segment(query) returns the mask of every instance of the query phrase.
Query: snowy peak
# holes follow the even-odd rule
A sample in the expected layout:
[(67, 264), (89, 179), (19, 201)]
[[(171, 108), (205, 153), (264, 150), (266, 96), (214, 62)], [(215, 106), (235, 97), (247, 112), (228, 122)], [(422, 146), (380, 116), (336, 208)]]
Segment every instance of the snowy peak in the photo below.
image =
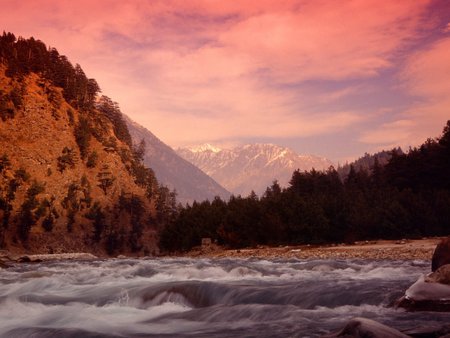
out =
[(265, 190), (274, 180), (278, 180), (280, 184), (286, 186), (295, 170), (309, 170), (313, 168), (317, 170), (327, 169), (333, 163), (327, 159), (312, 155), (300, 155), (291, 149), (272, 144), (249, 144), (236, 147), (229, 149), (221, 149), (208, 144), (199, 147), (179, 149), (178, 153), (184, 158), (198, 167), (217, 181), (228, 190), (236, 194), (247, 195), (253, 190), (261, 195)]
[(217, 153), (223, 150), (208, 143), (206, 143), (204, 144), (199, 146), (193, 147), (188, 148), (191, 152), (196, 153), (208, 152)]

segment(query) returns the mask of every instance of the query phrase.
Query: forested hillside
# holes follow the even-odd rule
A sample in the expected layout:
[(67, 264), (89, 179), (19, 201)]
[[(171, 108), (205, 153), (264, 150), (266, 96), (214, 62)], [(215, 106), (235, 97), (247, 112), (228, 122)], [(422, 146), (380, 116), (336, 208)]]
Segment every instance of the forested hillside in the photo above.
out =
[(121, 253), (148, 254), (157, 252), (157, 232), (172, 216), (176, 204), (174, 195), (164, 187), (160, 187), (152, 170), (143, 165), (143, 146), (133, 144), (118, 104), (106, 96), (100, 96), (100, 87), (94, 79), (88, 78), (78, 64), (74, 66), (54, 48), (49, 49), (40, 40), (17, 38), (12, 33), (4, 33), (0, 37), (0, 247), (13, 251), (24, 251), (40, 253), (82, 251), (113, 254)]
[(450, 121), (448, 121), (441, 136), (436, 139), (429, 139), (422, 145), (406, 153), (400, 153), (397, 148), (391, 152), (389, 161), (382, 167), (376, 159), (369, 170), (356, 170), (352, 165), (345, 179), (341, 179), (337, 171), (332, 167), (326, 171), (294, 172), (288, 188), (282, 190), (276, 182), (266, 190), (265, 194), (259, 199), (254, 193), (247, 197), (232, 197), (228, 202), (217, 199), (212, 202), (195, 203), (181, 210), (178, 217), (165, 229), (161, 236), (161, 247), (169, 251), (187, 250), (199, 244), (202, 237), (209, 237), (221, 244), (233, 248), (237, 248), (262, 244), (272, 245), (287, 244), (352, 242), (356, 240), (414, 238), (425, 236), (450, 235)]

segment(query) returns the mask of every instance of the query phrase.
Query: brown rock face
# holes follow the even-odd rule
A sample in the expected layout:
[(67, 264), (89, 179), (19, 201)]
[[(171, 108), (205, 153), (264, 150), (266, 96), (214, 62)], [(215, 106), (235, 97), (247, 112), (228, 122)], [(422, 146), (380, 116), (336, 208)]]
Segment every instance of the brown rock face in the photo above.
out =
[(432, 271), (434, 272), (440, 267), (447, 264), (450, 264), (450, 237), (447, 238), (442, 240), (437, 246), (434, 252), (432, 259)]
[(155, 216), (154, 194), (149, 194), (149, 187), (157, 187), (156, 181), (150, 181), (151, 176), (135, 158), (132, 147), (117, 130), (118, 123), (113, 123), (105, 112), (95, 106), (86, 111), (72, 106), (63, 97), (63, 90), (37, 74), (31, 73), (22, 77), (7, 77), (6, 67), (0, 63), (0, 97), (7, 95), (15, 88), (20, 88), (21, 105), (13, 110), (14, 114), (5, 115), (5, 110), (0, 110), (0, 249), (8, 249), (11, 253), (44, 254), (50, 253), (89, 252), (99, 256), (123, 253), (138, 255), (146, 255), (157, 251), (157, 229), (152, 220)]
[(429, 275), (425, 278), (425, 282), (434, 283), (439, 283), (443, 284), (450, 285), (450, 264), (446, 264), (441, 266), (435, 271)]

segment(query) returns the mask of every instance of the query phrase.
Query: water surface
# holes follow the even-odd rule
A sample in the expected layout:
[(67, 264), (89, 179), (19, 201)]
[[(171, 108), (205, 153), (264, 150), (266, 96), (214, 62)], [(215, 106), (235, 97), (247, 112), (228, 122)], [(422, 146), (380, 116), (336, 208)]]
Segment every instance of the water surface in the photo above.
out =
[(18, 265), (0, 272), (0, 337), (317, 337), (342, 327), (346, 321), (356, 316), (371, 318), (398, 329), (406, 329), (424, 325), (440, 325), (450, 322), (450, 314), (425, 312), (409, 313), (389, 306), (420, 276), (430, 270), (429, 262), (419, 261), (323, 260), (288, 260), (224, 259), (220, 260), (198, 259), (124, 259), (87, 262), (62, 262)]

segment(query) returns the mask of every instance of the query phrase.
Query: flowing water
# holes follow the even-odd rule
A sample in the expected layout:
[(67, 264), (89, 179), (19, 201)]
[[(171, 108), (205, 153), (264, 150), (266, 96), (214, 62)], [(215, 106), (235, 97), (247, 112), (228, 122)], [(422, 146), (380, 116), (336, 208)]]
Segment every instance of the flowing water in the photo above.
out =
[(419, 261), (319, 260), (286, 260), (226, 259), (220, 260), (198, 259), (123, 259), (85, 262), (65, 262), (30, 264), (20, 264), (8, 269), (0, 270), (0, 337), (7, 337), (317, 337), (340, 328), (350, 319), (356, 316), (370, 318), (399, 329), (404, 329), (425, 325), (450, 323), (450, 314), (425, 312), (410, 313), (389, 306), (420, 276), (430, 270), (429, 262)]

